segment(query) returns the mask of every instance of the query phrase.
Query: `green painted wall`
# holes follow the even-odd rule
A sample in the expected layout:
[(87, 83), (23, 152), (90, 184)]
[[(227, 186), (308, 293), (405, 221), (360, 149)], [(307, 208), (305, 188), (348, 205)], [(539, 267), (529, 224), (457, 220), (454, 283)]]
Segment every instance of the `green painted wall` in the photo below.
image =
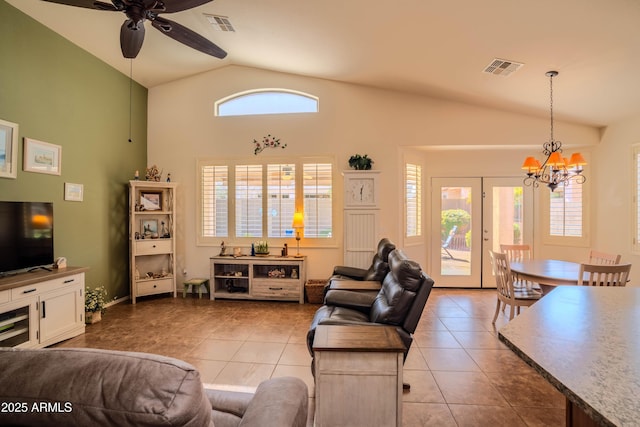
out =
[[(132, 135), (133, 143), (129, 143), (129, 78), (6, 3), (0, 0), (0, 119), (19, 124), (19, 166), (17, 179), (0, 179), (0, 200), (37, 201), (52, 201), (54, 205), (54, 234), (55, 256), (66, 256), (70, 265), (91, 267), (86, 277), (88, 286), (104, 285), (109, 293), (109, 298), (129, 295), (128, 264), (128, 210), (126, 185), (136, 169), (144, 171), (146, 165), (147, 89), (137, 84), (132, 85)], [(27, 137), (62, 146), (62, 175), (56, 176), (22, 171), (23, 137)], [(84, 184), (84, 202), (64, 201), (64, 182)]]

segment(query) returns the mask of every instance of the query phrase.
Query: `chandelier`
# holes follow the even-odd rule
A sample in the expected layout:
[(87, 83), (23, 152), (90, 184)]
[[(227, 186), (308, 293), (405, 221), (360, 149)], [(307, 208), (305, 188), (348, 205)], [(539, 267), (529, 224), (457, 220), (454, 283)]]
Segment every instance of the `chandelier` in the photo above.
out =
[(549, 77), (550, 83), (550, 137), (549, 141), (544, 143), (542, 154), (547, 157), (542, 164), (534, 157), (527, 157), (522, 165), (522, 169), (527, 171), (524, 181), (525, 185), (537, 187), (541, 184), (547, 185), (552, 192), (556, 189), (558, 185), (567, 185), (572, 182), (579, 184), (585, 183), (586, 178), (582, 174), (583, 170), (583, 166), (587, 164), (583, 157), (579, 152), (573, 153), (569, 159), (562, 157), (562, 142), (554, 140), (553, 101), (553, 77), (558, 75), (558, 71), (549, 71), (544, 74)]

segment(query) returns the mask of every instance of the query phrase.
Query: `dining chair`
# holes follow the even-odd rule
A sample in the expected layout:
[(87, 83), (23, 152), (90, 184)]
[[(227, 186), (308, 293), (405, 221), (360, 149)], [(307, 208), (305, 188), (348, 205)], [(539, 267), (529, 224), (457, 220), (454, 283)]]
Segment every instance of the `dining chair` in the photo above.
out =
[(497, 318), (502, 304), (510, 305), (509, 320), (514, 319), (514, 309), (517, 309), (517, 313), (520, 314), (520, 307), (525, 306), (530, 306), (542, 297), (542, 294), (526, 287), (520, 288), (515, 288), (513, 282), (513, 275), (511, 271), (507, 254), (489, 251), (493, 270), (496, 279), (497, 297), (496, 308), (492, 323), (495, 324)]
[(524, 244), (500, 244), (500, 248), (501, 252), (506, 254), (510, 262), (520, 262), (525, 260), (529, 260), (532, 258), (530, 245)]
[[(585, 264), (581, 264), (579, 276), (578, 285), (589, 286), (625, 286), (628, 280), (631, 267), (631, 264), (617, 264), (613, 265), (591, 264)], [(585, 278), (585, 273), (587, 277)]]
[(608, 265), (619, 264), (621, 259), (621, 254), (611, 254), (603, 252), (598, 251), (591, 249), (589, 255), (588, 264), (595, 264)]
[[(526, 244), (500, 244), (500, 248), (501, 252), (507, 255), (509, 262), (520, 262), (532, 259), (532, 251), (530, 245)], [(517, 274), (514, 274), (514, 288), (524, 287), (531, 288), (539, 292), (542, 292), (539, 284), (534, 282), (525, 281), (519, 278)]]

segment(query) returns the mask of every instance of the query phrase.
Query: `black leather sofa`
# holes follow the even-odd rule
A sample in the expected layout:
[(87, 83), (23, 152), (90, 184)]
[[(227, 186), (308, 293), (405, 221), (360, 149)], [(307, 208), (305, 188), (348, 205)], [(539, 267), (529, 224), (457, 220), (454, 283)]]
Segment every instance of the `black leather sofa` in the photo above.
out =
[(391, 252), (396, 249), (396, 245), (387, 238), (383, 238), (379, 242), (377, 246), (376, 252), (373, 257), (371, 265), (366, 269), (348, 266), (335, 266), (332, 275), (325, 286), (324, 291), (325, 296), (332, 287), (333, 282), (340, 280), (375, 281), (382, 282), (389, 270), (388, 261), (388, 257)]
[(380, 290), (375, 294), (343, 290), (329, 290), (325, 297), (324, 305), (316, 311), (307, 335), (308, 349), (313, 358), (313, 343), (315, 336), (315, 330), (318, 325), (391, 325), (395, 327), (406, 348), (404, 356), (405, 360), (413, 339), (412, 335), (415, 331), (432, 288), (434, 281), (423, 271), (418, 263), (408, 258), (401, 249), (395, 249), (388, 254), (389, 270), (382, 280)]

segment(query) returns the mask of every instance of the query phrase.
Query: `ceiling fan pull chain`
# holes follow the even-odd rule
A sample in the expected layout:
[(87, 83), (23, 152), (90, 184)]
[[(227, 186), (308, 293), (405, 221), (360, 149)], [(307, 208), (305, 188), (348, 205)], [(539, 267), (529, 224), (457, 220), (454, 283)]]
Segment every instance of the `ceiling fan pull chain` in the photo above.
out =
[(133, 59), (130, 59), (130, 71), (129, 92), (129, 137), (128, 142), (130, 143), (134, 142), (132, 140), (132, 81), (133, 83), (132, 76), (132, 67)]

